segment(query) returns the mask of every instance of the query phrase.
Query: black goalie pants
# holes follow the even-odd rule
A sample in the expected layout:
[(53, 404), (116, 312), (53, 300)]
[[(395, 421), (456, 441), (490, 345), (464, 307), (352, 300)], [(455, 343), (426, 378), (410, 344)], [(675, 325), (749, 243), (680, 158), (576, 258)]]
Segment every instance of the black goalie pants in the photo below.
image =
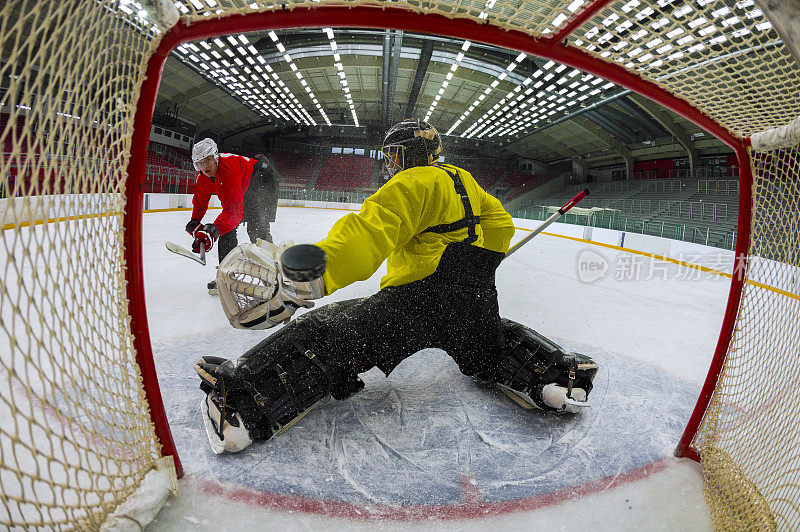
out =
[(227, 396), (233, 408), (240, 412), (252, 435), (257, 438), (269, 437), (327, 395), (344, 400), (364, 387), (357, 374), (377, 366), (387, 375), (404, 359), (425, 348), (442, 348), (455, 360), (463, 373), (491, 380), (502, 358), (501, 327), (493, 273), (503, 255), (465, 244), (451, 244), (443, 256), (437, 272), (427, 278), (401, 286), (385, 288), (373, 296), (333, 303), (307, 313), (276, 332), (240, 357), (230, 377)]
[(447, 352), (466, 375), (487, 376), (493, 375), (501, 353), (501, 326), (493, 273), (502, 258), (502, 254), (458, 242), (448, 246), (435, 273), (421, 280), (397, 287), (387, 287), (371, 297), (329, 305), (330, 318), (324, 320), (328, 326), (323, 328), (320, 340), (320, 356), (330, 357), (330, 362), (346, 374), (360, 373), (377, 365), (387, 375), (404, 359), (425, 348), (439, 348)]

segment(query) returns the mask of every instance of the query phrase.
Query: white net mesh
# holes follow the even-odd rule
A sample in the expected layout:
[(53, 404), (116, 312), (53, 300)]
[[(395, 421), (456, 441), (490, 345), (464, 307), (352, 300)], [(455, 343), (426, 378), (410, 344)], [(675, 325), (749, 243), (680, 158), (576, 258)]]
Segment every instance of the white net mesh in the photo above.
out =
[(800, 422), (794, 389), (800, 374), (795, 360), (800, 346), (800, 146), (754, 153), (753, 222), (749, 263), (735, 332), (721, 376), (702, 426), (693, 444), (702, 456), (707, 498), (719, 521), (731, 529), (750, 530), (777, 527), (782, 530), (796, 530), (800, 525), (800, 454), (796, 443)]
[(81, 2), (4, 2), (0, 16), (2, 98), (0, 136), (3, 153), (0, 163), (0, 298), (2, 302), (0, 322), (0, 525), (97, 528), (109, 513), (136, 488), (161, 455), (151, 424), (129, 330), (122, 242), (125, 173), (138, 88), (152, 38), (118, 14), (111, 4), (89, 0)]
[[(122, 230), (126, 175), (134, 116), (144, 67), (161, 33), (139, 11), (150, 12), (134, 0), (77, 0), (70, 2), (7, 0), (0, 9), (0, 37), (2, 41), (0, 131), (3, 153), (0, 163), (0, 272), (0, 421), (0, 523), (6, 525), (93, 528), (134, 489), (160, 454), (136, 364), (129, 323)], [(719, 525), (731, 522), (730, 516), (761, 512), (748, 526), (800, 527), (798, 486), (797, 405), (790, 384), (797, 381), (797, 284), (798, 155), (796, 147), (771, 151), (757, 158), (751, 255), (765, 261), (750, 269), (734, 340), (711, 410), (695, 444), (705, 461), (710, 500)], [(682, 99), (741, 137), (786, 124), (800, 115), (800, 69), (770, 23), (751, 0), (620, 0), (609, 4), (572, 33), (566, 46), (622, 67)], [(175, 3), (189, 26), (236, 13), (359, 5), (380, 17), (383, 6), (479, 22), (483, 28), (520, 31), (534, 37), (550, 37), (593, 2), (551, 0), (315, 1), (188, 0)], [(525, 117), (512, 117), (515, 127), (526, 128)]]

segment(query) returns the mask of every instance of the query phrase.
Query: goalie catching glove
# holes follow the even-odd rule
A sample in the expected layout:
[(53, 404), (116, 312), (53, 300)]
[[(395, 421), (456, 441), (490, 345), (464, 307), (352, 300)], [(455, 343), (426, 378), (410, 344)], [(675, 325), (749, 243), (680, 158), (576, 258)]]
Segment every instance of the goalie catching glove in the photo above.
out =
[(322, 275), (325, 269), (325, 253), (314, 245), (280, 246), (261, 240), (254, 244), (242, 244), (233, 249), (220, 264), (217, 275), (217, 286), (224, 311), (232, 326), (241, 329), (266, 329), (289, 321), (299, 307), (310, 308), (314, 306), (313, 300), (325, 296), (325, 290)]

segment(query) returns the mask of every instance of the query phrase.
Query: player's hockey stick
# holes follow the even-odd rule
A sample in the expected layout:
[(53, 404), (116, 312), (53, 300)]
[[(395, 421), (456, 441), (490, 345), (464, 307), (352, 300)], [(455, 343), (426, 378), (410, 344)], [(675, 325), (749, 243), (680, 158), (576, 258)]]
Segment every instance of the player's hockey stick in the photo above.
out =
[(513, 253), (530, 240), (540, 233), (550, 225), (559, 219), (567, 212), (587, 196), (589, 195), (589, 189), (585, 189), (563, 205), (560, 209), (546, 220), (537, 228), (524, 238), (509, 249), (504, 258), (508, 258)]
[(200, 246), (200, 251), (199, 256), (196, 254), (172, 242), (166, 242), (166, 248), (170, 251), (179, 255), (186, 257), (199, 263), (206, 266), (205, 251), (204, 246)]

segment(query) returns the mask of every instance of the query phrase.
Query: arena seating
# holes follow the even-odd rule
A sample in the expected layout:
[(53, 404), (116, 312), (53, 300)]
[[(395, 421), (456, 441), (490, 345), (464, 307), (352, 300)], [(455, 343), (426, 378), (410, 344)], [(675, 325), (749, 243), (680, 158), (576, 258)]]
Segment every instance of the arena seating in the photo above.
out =
[(298, 185), (306, 188), (311, 180), (322, 159), (317, 155), (276, 152), (271, 154), (274, 160), (279, 173), (282, 179), (282, 185)]
[(503, 169), (491, 168), (469, 168), (470, 173), (484, 190), (489, 191), (492, 186), (500, 178), (504, 171)]
[(145, 180), (143, 184), (143, 191), (154, 193), (192, 193), (194, 189), (194, 178), (197, 172), (193, 169), (185, 169), (185, 163), (186, 153), (180, 154), (179, 149), (152, 141), (148, 147), (145, 175)]
[(331, 154), (327, 156), (315, 185), (316, 189), (333, 190), (365, 189), (370, 187), (372, 167), (372, 159), (367, 157)]
[[(21, 193), (33, 195), (66, 191), (65, 178), (58, 172), (59, 164), (39, 159), (40, 147), (36, 144), (29, 146), (26, 138), (25, 127), (27, 120), (26, 115), (18, 115), (15, 127), (6, 131), (6, 135), (3, 140), (2, 150), (4, 163), (8, 169), (8, 189), (12, 191), (15, 186), (21, 187)], [(4, 131), (8, 124), (9, 114), (0, 113), (0, 131)], [(11, 154), (16, 146), (22, 149), (15, 150), (21, 155), (18, 159), (11, 160)], [(0, 197), (4, 197), (8, 193), (4, 190), (0, 190)], [(20, 162), (25, 167), (19, 168)]]
[[(15, 194), (29, 194), (33, 195), (70, 192), (70, 187), (59, 170), (66, 168), (73, 162), (68, 156), (59, 159), (41, 160), (36, 156), (41, 152), (38, 145), (28, 146), (25, 141), (25, 126), (28, 118), (24, 115), (18, 115), (15, 129), (8, 129), (2, 143), (3, 160), (8, 170), (8, 189), (12, 190), (16, 186), (22, 189)], [(187, 151), (152, 142), (152, 149), (148, 149), (147, 162), (143, 187), (143, 192), (192, 192), (195, 172), (186, 170), (180, 162), (191, 161)], [(84, 137), (97, 138), (96, 145), (103, 146), (105, 137), (101, 131), (89, 126), (76, 122), (76, 129), (87, 128), (92, 129)], [(4, 131), (8, 123), (8, 114), (0, 113), (0, 131)], [(9, 160), (15, 144), (23, 149), (16, 151), (21, 155), (15, 160)], [(166, 149), (172, 150), (172, 156), (164, 155)], [(60, 142), (58, 138), (50, 138), (50, 142)], [(0, 197), (8, 192), (0, 190)]]
[[(589, 188), (591, 195), (580, 203), (581, 208), (596, 207), (609, 210), (595, 215), (592, 225), (607, 227), (695, 242), (729, 249), (733, 244), (738, 217), (738, 180), (728, 178), (690, 179), (623, 180), (607, 183), (592, 183), (567, 187), (560, 193), (526, 203), (519, 211), (535, 210), (545, 206), (559, 206), (571, 198), (580, 188)], [(587, 223), (586, 219), (574, 222)], [(571, 221), (568, 214), (566, 221)]]
[(162, 157), (174, 165), (185, 170), (193, 171), (194, 169), (191, 157), (191, 151), (186, 149), (176, 147), (154, 142), (150, 142), (149, 149), (151, 151), (157, 151), (161, 152)]
[(551, 179), (554, 176), (546, 176), (526, 174), (515, 170), (509, 170), (501, 185), (502, 189), (506, 191), (503, 195), (503, 201), (509, 201), (518, 197), (530, 191)]

